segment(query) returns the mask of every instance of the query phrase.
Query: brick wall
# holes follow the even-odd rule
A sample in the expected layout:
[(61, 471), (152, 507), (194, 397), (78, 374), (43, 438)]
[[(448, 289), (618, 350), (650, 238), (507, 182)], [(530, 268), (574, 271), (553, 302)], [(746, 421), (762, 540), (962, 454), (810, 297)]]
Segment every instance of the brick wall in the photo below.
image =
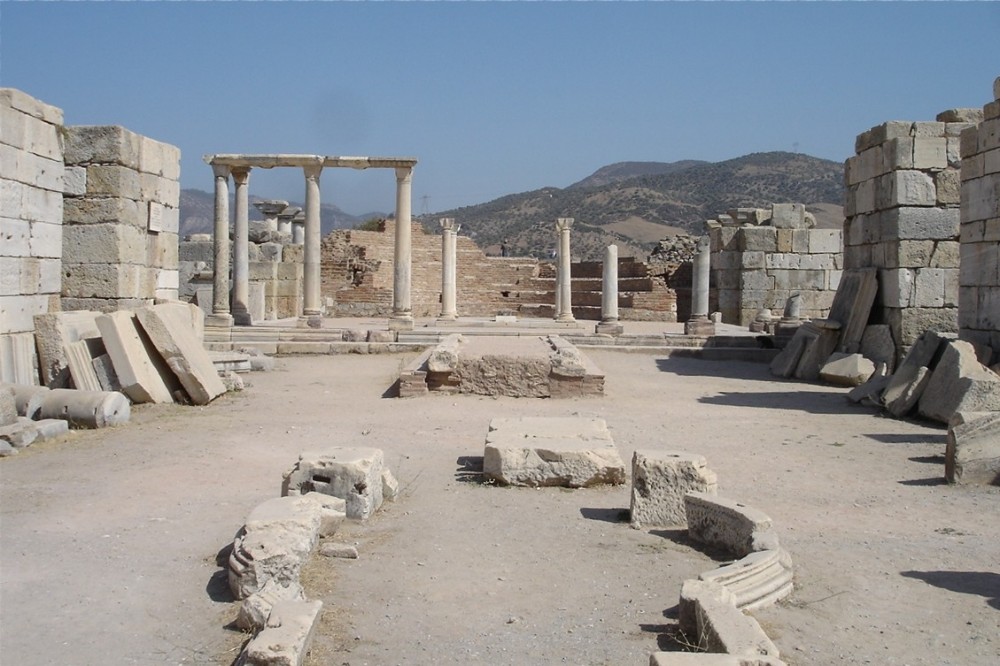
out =
[(899, 356), (903, 354), (925, 330), (958, 331), (960, 186), (960, 132), (976, 121), (962, 109), (940, 113), (936, 122), (886, 122), (856, 137), (855, 155), (845, 162), (846, 197), (844, 235), (846, 268), (878, 268), (878, 291), (869, 324), (888, 324)]
[(780, 315), (788, 298), (794, 293), (801, 294), (801, 316), (807, 318), (823, 318), (828, 314), (842, 274), (843, 263), (841, 231), (836, 229), (814, 229), (815, 222), (801, 203), (773, 204), (770, 209), (737, 209), (707, 223), (711, 246), (711, 270), (715, 304), (724, 322), (746, 326), (752, 322), (759, 310), (766, 308)]
[(993, 101), (984, 106), (982, 124), (962, 130), (961, 136), (961, 222), (960, 243), (961, 265), (959, 283), (959, 337), (975, 343), (992, 346), (994, 352), (993, 363), (1000, 362), (1000, 77), (994, 82)]
[(154, 298), (173, 299), (178, 298), (179, 149), (137, 134), (118, 126), (78, 126), (67, 128), (65, 147), (66, 182), (63, 219), (62, 309), (80, 309), (106, 312), (149, 304)]

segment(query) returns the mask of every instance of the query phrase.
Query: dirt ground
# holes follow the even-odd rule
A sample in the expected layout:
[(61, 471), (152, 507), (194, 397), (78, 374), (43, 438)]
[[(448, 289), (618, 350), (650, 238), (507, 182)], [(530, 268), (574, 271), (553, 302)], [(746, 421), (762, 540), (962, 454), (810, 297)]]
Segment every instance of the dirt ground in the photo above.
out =
[(770, 514), (795, 566), (795, 591), (786, 601), (755, 614), (790, 664), (994, 665), (1000, 662), (999, 488), (952, 487), (943, 483), (944, 430), (885, 418), (845, 400), (843, 389), (772, 379), (765, 365), (668, 358), (658, 354), (586, 351), (607, 374), (605, 397), (563, 400), (436, 396), (402, 400), (385, 397), (400, 367), (415, 355), (296, 357), (279, 359), (276, 371), (247, 376), (253, 386), (205, 407), (136, 407), (130, 424), (111, 430), (79, 433), (0, 460), (0, 662), (5, 666), (55, 664), (232, 664), (246, 635), (225, 627), (237, 614), (217, 559), (254, 505), (279, 494), (282, 475), (304, 450), (341, 445), (379, 446), (401, 485), (401, 497), (366, 524), (349, 524), (333, 539), (358, 544), (359, 560), (314, 558), (303, 577), (311, 594), (326, 603), (310, 664), (645, 664), (651, 651), (680, 648), (670, 639), (681, 582), (721, 563), (688, 542), (682, 531), (630, 529), (627, 522), (628, 486), (579, 490), (498, 488), (481, 483), (478, 473), (488, 423), (493, 416), (589, 416), (605, 418), (627, 464), (636, 448), (674, 449), (702, 453), (719, 477), (719, 492)]

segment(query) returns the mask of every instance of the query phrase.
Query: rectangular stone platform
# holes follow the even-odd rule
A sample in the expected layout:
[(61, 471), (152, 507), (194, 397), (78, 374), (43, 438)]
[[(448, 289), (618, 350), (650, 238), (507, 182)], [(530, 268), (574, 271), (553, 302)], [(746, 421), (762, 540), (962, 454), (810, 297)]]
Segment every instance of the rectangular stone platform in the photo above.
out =
[(534, 487), (543, 486), (559, 486), (575, 488), (604, 484), (623, 484), (626, 479), (625, 466), (603, 419), (578, 417), (521, 417), (517, 418), (496, 418), (491, 421), (486, 440), (483, 465), (484, 478), (502, 484)]

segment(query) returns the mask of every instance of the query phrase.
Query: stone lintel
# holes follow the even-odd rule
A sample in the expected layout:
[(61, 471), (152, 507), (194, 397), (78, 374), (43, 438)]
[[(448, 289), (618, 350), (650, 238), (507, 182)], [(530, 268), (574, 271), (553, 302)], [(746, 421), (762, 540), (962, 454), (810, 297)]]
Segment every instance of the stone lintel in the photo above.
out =
[(330, 156), (303, 154), (209, 154), (202, 158), (209, 165), (250, 168), (299, 167), (317, 166), (330, 167), (344, 167), (357, 169), (378, 168), (414, 168), (418, 159), (411, 157), (376, 157), (354, 156)]

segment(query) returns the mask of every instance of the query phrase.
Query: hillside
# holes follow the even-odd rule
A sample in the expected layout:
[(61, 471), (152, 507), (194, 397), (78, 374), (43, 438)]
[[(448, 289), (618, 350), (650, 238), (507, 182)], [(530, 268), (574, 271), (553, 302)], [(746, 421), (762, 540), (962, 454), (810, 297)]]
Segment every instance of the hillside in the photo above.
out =
[(434, 213), (425, 223), (436, 230), (438, 217), (452, 217), (463, 226), (462, 233), (470, 235), (488, 252), (497, 252), (504, 240), (512, 254), (549, 257), (556, 244), (554, 225), (557, 217), (574, 217), (573, 255), (586, 259), (602, 258), (605, 245), (618, 242), (620, 255), (644, 257), (655, 244), (657, 227), (663, 227), (662, 236), (676, 234), (679, 230), (701, 235), (704, 221), (734, 207), (765, 207), (774, 202), (801, 202), (821, 210), (828, 225), (837, 225), (837, 209), (843, 202), (843, 164), (788, 152), (755, 153), (723, 162), (621, 163), (603, 168), (579, 182), (564, 189), (551, 187), (507, 196), (483, 204)]
[[(195, 189), (182, 189), (180, 193), (180, 233), (182, 237), (195, 233), (212, 233), (214, 214), (214, 194)], [(332, 204), (322, 203), (320, 212), (322, 235), (326, 235), (335, 229), (350, 228), (372, 217), (383, 217), (378, 213), (373, 213), (363, 216), (352, 216)], [(250, 195), (249, 219), (254, 220), (264, 219), (252, 202), (264, 199)], [(290, 205), (304, 207), (303, 203), (291, 202)], [(233, 211), (233, 197), (230, 196), (230, 211)]]

